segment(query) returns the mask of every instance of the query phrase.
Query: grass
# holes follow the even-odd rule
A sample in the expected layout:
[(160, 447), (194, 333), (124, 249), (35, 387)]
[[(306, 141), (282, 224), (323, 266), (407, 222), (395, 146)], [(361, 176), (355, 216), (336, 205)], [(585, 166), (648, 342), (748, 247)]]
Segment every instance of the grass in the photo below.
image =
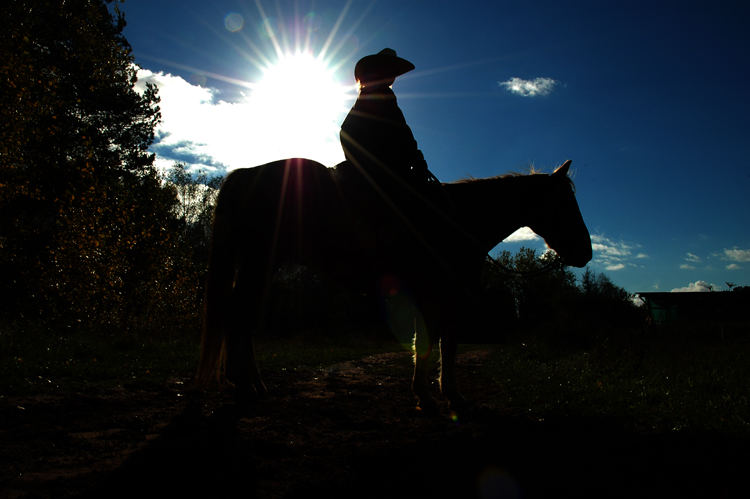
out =
[[(638, 431), (663, 432), (698, 430), (750, 436), (750, 336), (745, 331), (724, 337), (708, 331), (655, 330), (646, 332), (623, 329), (598, 338), (593, 344), (578, 346), (563, 345), (546, 335), (524, 333), (487, 348), (491, 351), (483, 366), (483, 375), (499, 385), (493, 405), (522, 411), (540, 419), (556, 416), (587, 417), (607, 416), (617, 418)], [(54, 334), (48, 332), (22, 335), (3, 332), (0, 336), (0, 396), (87, 392), (119, 386), (138, 388), (162, 386), (169, 377), (188, 378), (192, 376), (198, 357), (198, 333), (157, 337), (137, 336), (118, 336), (115, 332)], [(262, 369), (276, 370), (292, 367), (317, 368), (378, 353), (403, 350), (404, 346), (394, 341), (384, 341), (370, 331), (327, 337), (315, 332), (287, 337), (265, 336), (256, 341), (257, 358)]]
[(403, 350), (403, 346), (394, 341), (385, 340), (363, 332), (359, 331), (346, 336), (328, 337), (311, 332), (284, 338), (263, 337), (256, 340), (256, 357), (261, 369), (279, 369), (292, 366), (318, 368), (349, 360), (358, 359), (370, 355)]
[(738, 337), (722, 340), (697, 336), (689, 337), (671, 334), (660, 336), (654, 331), (646, 335), (632, 331), (621, 331), (617, 341), (608, 340), (588, 348), (563, 348), (551, 346), (549, 342), (532, 336), (509, 342), (496, 348), (484, 366), (485, 372), (504, 388), (497, 403), (502, 406), (520, 408), (541, 419), (552, 415), (575, 416), (614, 416), (636, 430), (650, 432), (695, 431), (717, 431), (734, 434), (750, 435), (750, 361), (750, 337)]
[(194, 368), (197, 358), (197, 338), (132, 336), (117, 335), (113, 333), (101, 332), (97, 334), (80, 332), (53, 333), (49, 332), (26, 331), (22, 334), (4, 332), (0, 337), (0, 390), (2, 395), (20, 395), (88, 391), (116, 386), (150, 386), (163, 384), (169, 376), (183, 376)]
[[(131, 335), (127, 336), (106, 332), (74, 332), (58, 333), (31, 331), (8, 333), (0, 332), (0, 396), (60, 393), (103, 389), (119, 386), (131, 388), (144, 388), (162, 385), (169, 377), (191, 378), (198, 361), (199, 337), (197, 332), (164, 336)], [(290, 337), (263, 336), (255, 341), (258, 362), (262, 369), (280, 369), (284, 367), (320, 367), (376, 353), (394, 351), (401, 347), (396, 343), (378, 340), (368, 331), (333, 337), (322, 336), (319, 332), (310, 331)]]

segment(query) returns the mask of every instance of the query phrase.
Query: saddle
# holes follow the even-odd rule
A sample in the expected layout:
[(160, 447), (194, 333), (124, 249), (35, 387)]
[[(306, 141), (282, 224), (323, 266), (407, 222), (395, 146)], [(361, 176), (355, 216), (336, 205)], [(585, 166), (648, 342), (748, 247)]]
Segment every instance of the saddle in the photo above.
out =
[(396, 198), (402, 196), (407, 198), (411, 196), (433, 198), (439, 203), (448, 202), (448, 198), (442, 187), (442, 184), (436, 176), (426, 168), (411, 168), (403, 175), (387, 172), (374, 176), (370, 173), (348, 161), (343, 161), (334, 167), (334, 177), (339, 185), (346, 191), (356, 195), (368, 197), (378, 192), (381, 201), (389, 197)]
[[(349, 209), (355, 230), (365, 237), (367, 246), (375, 245), (386, 251), (404, 251), (405, 246), (424, 249), (427, 241), (437, 242), (447, 236), (447, 228), (454, 224), (455, 211), (455, 207), (438, 179), (428, 169), (420, 180), (397, 178), (393, 174), (388, 178), (372, 178), (351, 162), (345, 161), (335, 167), (334, 177), (345, 203)], [(410, 242), (418, 242), (414, 239), (420, 240), (418, 244), (404, 244)]]

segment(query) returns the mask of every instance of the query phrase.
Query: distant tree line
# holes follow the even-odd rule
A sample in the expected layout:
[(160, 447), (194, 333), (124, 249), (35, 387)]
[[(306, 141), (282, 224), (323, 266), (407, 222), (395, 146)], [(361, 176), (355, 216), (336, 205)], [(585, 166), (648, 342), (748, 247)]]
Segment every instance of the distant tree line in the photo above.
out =
[(540, 256), (532, 248), (523, 248), (516, 254), (504, 251), (486, 264), (484, 280), (485, 300), (510, 304), (496, 309), (504, 316), (500, 319), (513, 329), (521, 331), (555, 335), (567, 341), (582, 342), (598, 341), (626, 329), (643, 326), (645, 318), (645, 310), (636, 304), (631, 294), (615, 284), (603, 273), (596, 273), (587, 267), (579, 279), (561, 262), (558, 255), (553, 252), (547, 252)]
[[(564, 265), (554, 251), (539, 255), (531, 248), (521, 248), (516, 254), (506, 251), (486, 260), (480, 288), (472, 290), (461, 338), (466, 343), (481, 343), (502, 341), (515, 334), (548, 336), (552, 340), (568, 343), (591, 344), (645, 325), (646, 310), (636, 304), (631, 294), (614, 284), (606, 275), (587, 269), (578, 277)], [(273, 285), (271, 317), (269, 323), (275, 334), (296, 333), (301, 329), (324, 329), (331, 334), (349, 334), (352, 324), (377, 324), (388, 318), (388, 298), (373, 299), (378, 290), (368, 294), (354, 293), (310, 269), (291, 267), (283, 270)]]

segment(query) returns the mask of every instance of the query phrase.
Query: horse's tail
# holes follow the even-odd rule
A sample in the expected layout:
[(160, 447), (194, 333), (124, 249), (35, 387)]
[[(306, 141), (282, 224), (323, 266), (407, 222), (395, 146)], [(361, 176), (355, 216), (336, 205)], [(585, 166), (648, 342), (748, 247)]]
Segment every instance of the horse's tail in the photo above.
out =
[(234, 285), (237, 249), (233, 240), (236, 235), (232, 227), (233, 203), (231, 174), (224, 182), (219, 193), (214, 214), (207, 275), (203, 307), (203, 319), (200, 358), (196, 376), (198, 384), (205, 385), (221, 380), (226, 358), (226, 336), (230, 302)]

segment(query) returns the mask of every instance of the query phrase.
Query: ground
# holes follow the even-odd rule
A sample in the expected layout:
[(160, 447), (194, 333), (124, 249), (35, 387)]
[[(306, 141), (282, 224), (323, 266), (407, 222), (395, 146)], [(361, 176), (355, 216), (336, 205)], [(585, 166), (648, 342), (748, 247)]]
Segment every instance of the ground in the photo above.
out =
[(427, 416), (417, 411), (409, 390), (411, 360), (408, 352), (383, 353), (319, 368), (290, 368), (264, 373), (272, 395), (241, 412), (226, 395), (191, 393), (188, 379), (171, 378), (162, 387), (102, 389), (93, 393), (2, 398), (0, 402), (0, 496), (12, 498), (178, 496), (283, 498), (324, 496), (331, 497), (669, 497), (682, 496), (733, 497), (749, 490), (743, 477), (748, 463), (746, 441), (716, 434), (635, 433), (615, 418), (533, 417), (520, 408), (493, 406), (493, 392), (505, 388), (483, 376), (481, 367), (488, 351), (476, 348), (458, 356), (459, 380), (465, 395), (476, 404), (455, 414), (442, 402), (440, 416)]

